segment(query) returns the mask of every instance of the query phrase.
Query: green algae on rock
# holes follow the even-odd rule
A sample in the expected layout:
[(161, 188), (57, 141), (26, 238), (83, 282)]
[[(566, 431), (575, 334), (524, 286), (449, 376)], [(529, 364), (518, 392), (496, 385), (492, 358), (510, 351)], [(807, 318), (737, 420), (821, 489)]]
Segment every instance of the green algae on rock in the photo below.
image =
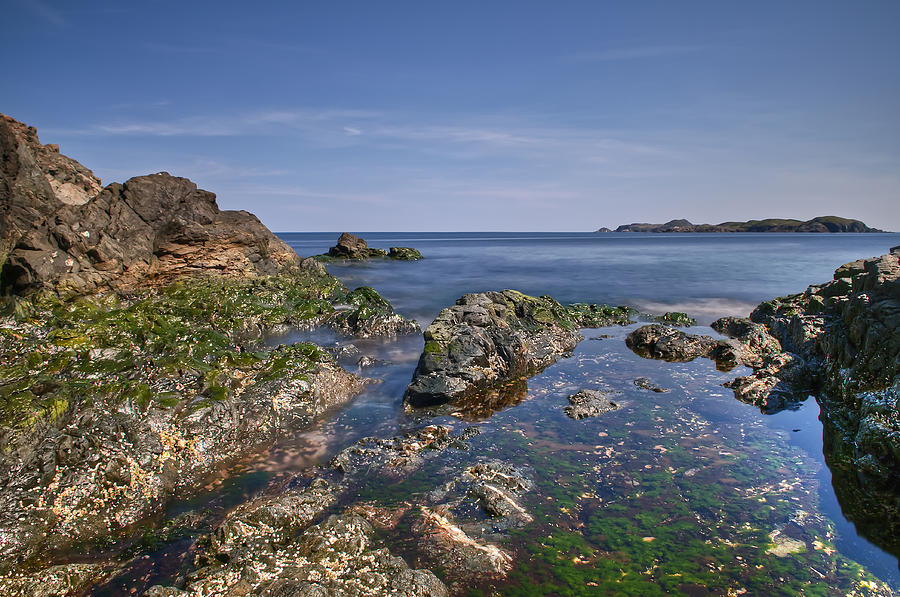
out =
[(463, 295), (454, 306), (444, 309), (424, 332), (426, 345), (404, 399), (411, 406), (429, 406), (452, 402), (486, 392), (501, 385), (535, 374), (573, 350), (582, 337), (577, 330), (584, 327), (629, 323), (630, 310), (625, 307), (578, 304), (567, 307), (548, 296), (532, 297), (513, 290)]
[(286, 326), (326, 325), (359, 334), (402, 333), (418, 328), (392, 311), (389, 304), (371, 289), (346, 290), (338, 281), (314, 266), (283, 275), (239, 280), (213, 279), (184, 280), (165, 287), (122, 295), (60, 296), (50, 293), (9, 299), (0, 330), (0, 434), (5, 448), (0, 457), (0, 505), (0, 570), (38, 554), (67, 549), (74, 542), (92, 541), (110, 536), (160, 510), (174, 493), (189, 493), (215, 467), (273, 439), (282, 431), (300, 428), (359, 393), (367, 381), (343, 370), (328, 353), (309, 343), (267, 348), (262, 338), (268, 331)]
[(665, 314), (655, 317), (654, 320), (660, 323), (671, 325), (688, 327), (696, 325), (696, 320), (681, 312), (666, 312)]
[(395, 260), (407, 261), (418, 260), (423, 258), (418, 250), (407, 247), (392, 247), (388, 250), (369, 247), (367, 242), (362, 238), (346, 232), (341, 234), (335, 246), (331, 247), (327, 254), (315, 256), (317, 260), (326, 262), (334, 260), (344, 260), (363, 261), (375, 258), (387, 258)]

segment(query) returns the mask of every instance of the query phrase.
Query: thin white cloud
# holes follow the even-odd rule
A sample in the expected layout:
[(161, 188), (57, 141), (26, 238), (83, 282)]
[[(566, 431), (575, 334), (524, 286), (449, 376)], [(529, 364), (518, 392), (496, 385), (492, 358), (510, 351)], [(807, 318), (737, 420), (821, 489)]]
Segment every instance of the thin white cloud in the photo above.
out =
[(350, 136), (357, 136), (362, 134), (362, 130), (358, 128), (346, 126), (342, 129)]
[(580, 62), (610, 62), (669, 56), (694, 53), (702, 51), (705, 47), (697, 45), (649, 45), (647, 46), (621, 47), (595, 51), (586, 51), (573, 55), (570, 59)]

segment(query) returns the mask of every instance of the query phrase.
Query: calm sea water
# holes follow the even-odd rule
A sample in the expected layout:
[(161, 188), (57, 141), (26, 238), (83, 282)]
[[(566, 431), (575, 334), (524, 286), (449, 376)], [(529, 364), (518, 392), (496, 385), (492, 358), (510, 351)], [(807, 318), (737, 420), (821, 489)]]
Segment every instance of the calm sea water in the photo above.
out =
[[(900, 243), (900, 234), (691, 234), (591, 233), (477, 233), (361, 232), (371, 247), (411, 246), (420, 250), (426, 259), (415, 262), (372, 261), (364, 263), (331, 263), (327, 268), (351, 288), (364, 284), (374, 287), (394, 304), (397, 310), (426, 326), (442, 308), (454, 303), (463, 293), (510, 288), (534, 295), (548, 294), (564, 303), (583, 302), (626, 304), (654, 314), (672, 310), (687, 312), (703, 325), (725, 315), (746, 316), (760, 301), (802, 291), (809, 285), (830, 280), (836, 266), (856, 259), (884, 254)], [(811, 482), (818, 496), (817, 508), (833, 522), (839, 549), (896, 588), (900, 588), (897, 556), (885, 552), (862, 537), (844, 515), (833, 488), (831, 474), (822, 456), (822, 430), (816, 401), (808, 399), (800, 409), (766, 416), (741, 403), (728, 404), (729, 415), (718, 414), (717, 421), (758, 425), (807, 460)], [(281, 237), (302, 256), (325, 253), (340, 233), (281, 233)], [(395, 383), (382, 388), (378, 408), (396, 407), (415, 362), (413, 357), (396, 374)], [(541, 379), (575, 367), (576, 360), (558, 365), (530, 383), (533, 392), (546, 383)], [(629, 358), (628, 372), (634, 375), (636, 367), (655, 367)], [(597, 348), (585, 341), (575, 355)], [(609, 374), (587, 364), (588, 375)], [(570, 372), (567, 382), (571, 385), (578, 374)], [(512, 419), (525, 413), (506, 414)], [(713, 409), (723, 411), (721, 403)]]
[[(741, 372), (722, 373), (706, 358), (679, 365), (642, 359), (625, 348), (624, 337), (634, 326), (589, 330), (571, 358), (564, 359), (528, 381), (528, 388), (477, 424), (483, 429), (457, 463), (440, 461), (440, 466), (470, 466), (466, 458), (498, 458), (533, 471), (538, 489), (525, 499), (536, 521), (503, 545), (522, 556), (508, 579), (475, 591), (515, 595), (588, 595), (629, 590), (629, 594), (650, 594), (673, 582), (671, 591), (689, 594), (725, 594), (729, 588), (745, 588), (751, 593), (795, 594), (839, 558), (855, 561), (899, 591), (898, 557), (879, 548), (851, 523), (853, 504), (840, 504), (822, 452), (823, 432), (817, 402), (808, 399), (797, 410), (768, 415), (737, 401), (721, 384)], [(626, 304), (650, 313), (681, 310), (699, 320), (695, 333), (715, 334), (705, 325), (724, 315), (745, 316), (762, 300), (804, 290), (810, 284), (829, 280), (835, 267), (855, 259), (883, 254), (900, 242), (900, 234), (831, 235), (793, 234), (688, 235), (555, 233), (362, 233), (372, 247), (412, 246), (426, 257), (416, 262), (378, 260), (362, 263), (329, 262), (328, 270), (350, 287), (373, 286), (402, 313), (424, 326), (463, 293), (509, 288), (570, 302)], [(294, 474), (328, 462), (334, 454), (363, 436), (388, 437), (430, 422), (459, 426), (462, 420), (404, 412), (402, 398), (424, 344), (420, 335), (394, 339), (353, 340), (325, 332), (297, 332), (271, 341), (352, 342), (382, 363), (359, 373), (379, 380), (340, 412), (327, 414), (317, 425), (231, 467), (204, 493), (172, 505), (156, 526), (178, 517), (195, 516), (189, 536), (165, 542), (156, 552), (130, 562), (116, 578), (91, 592), (95, 596), (116, 595), (170, 582), (190, 561), (189, 546), (233, 507)], [(781, 559), (752, 546), (799, 521), (808, 537), (830, 538), (839, 552), (834, 557), (815, 550)], [(598, 389), (614, 393), (623, 408), (594, 419), (572, 421), (562, 413), (568, 395), (579, 389)], [(279, 233), (302, 257), (326, 252), (340, 233)], [(416, 536), (385, 537), (390, 549), (418, 567)], [(645, 377), (671, 391), (657, 394), (635, 387), (636, 377)], [(386, 490), (377, 478), (371, 496), (404, 493)], [(829, 587), (834, 595), (845, 592), (839, 578)], [(410, 486), (430, 483), (427, 469)], [(354, 371), (353, 358), (341, 364)], [(621, 579), (603, 591), (610, 578)]]
[[(418, 262), (333, 264), (328, 268), (349, 286), (371, 285), (384, 294), (400, 312), (426, 322), (464, 293), (509, 288), (535, 295), (549, 294), (563, 303), (586, 302), (626, 304), (653, 312), (672, 310), (690, 311), (700, 322), (710, 322), (723, 315), (746, 314), (760, 301), (801, 291), (811, 284), (830, 280), (836, 267), (848, 261), (883, 254), (900, 242), (900, 234), (710, 234), (574, 233), (389, 233), (359, 233), (372, 247), (409, 246), (419, 249), (427, 259)], [(340, 233), (280, 233), (281, 237), (302, 256), (326, 253)]]

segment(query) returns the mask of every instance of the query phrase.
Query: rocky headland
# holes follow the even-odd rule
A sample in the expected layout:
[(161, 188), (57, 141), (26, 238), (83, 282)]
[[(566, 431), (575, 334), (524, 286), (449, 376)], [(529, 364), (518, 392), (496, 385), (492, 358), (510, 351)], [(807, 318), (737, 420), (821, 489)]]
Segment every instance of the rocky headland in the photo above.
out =
[[(616, 228), (615, 232), (691, 233), (756, 232), (845, 233), (874, 233), (883, 231), (869, 227), (859, 220), (849, 219), (836, 216), (821, 216), (806, 221), (774, 218), (741, 222), (737, 221), (730, 221), (717, 224), (694, 224), (685, 219), (672, 220), (663, 224), (637, 223), (622, 225)], [(608, 228), (601, 228), (596, 232), (613, 232)]]

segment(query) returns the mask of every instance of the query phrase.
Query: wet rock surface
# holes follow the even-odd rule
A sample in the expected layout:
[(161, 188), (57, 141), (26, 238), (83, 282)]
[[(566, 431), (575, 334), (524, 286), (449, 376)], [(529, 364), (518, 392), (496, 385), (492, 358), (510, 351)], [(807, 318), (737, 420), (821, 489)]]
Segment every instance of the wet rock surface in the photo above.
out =
[(476, 396), (500, 385), (535, 374), (573, 350), (582, 337), (577, 328), (627, 323), (630, 313), (628, 309), (594, 305), (573, 305), (566, 307), (549, 297), (531, 297), (512, 290), (463, 295), (456, 305), (443, 310), (425, 331), (425, 348), (404, 399), (411, 406), (426, 406), (442, 404)]
[(576, 420), (595, 416), (618, 409), (620, 407), (608, 398), (608, 393), (595, 390), (582, 390), (568, 397), (569, 405), (564, 408), (565, 414), (571, 418)]
[(219, 211), (213, 193), (199, 189), (192, 181), (162, 173), (137, 177), (101, 188), (99, 179), (77, 162), (58, 153), (56, 146), (40, 144), (35, 130), (5, 116), (0, 117), (0, 152), (3, 156), (0, 189), (0, 263), (3, 288), (17, 292), (46, 288), (62, 288), (83, 292), (106, 288), (132, 289), (151, 284), (162, 284), (186, 276), (211, 275), (237, 277), (268, 275), (299, 264), (298, 255), (247, 211)]
[(766, 326), (785, 348), (799, 354), (813, 366), (816, 382), (822, 390), (820, 400), (823, 411), (853, 450), (851, 458), (859, 469), (874, 479), (895, 480), (900, 472), (900, 409), (897, 402), (900, 388), (900, 250), (892, 253), (843, 265), (836, 270), (832, 282), (812, 286), (803, 293), (763, 303), (752, 312), (751, 319)]
[(657, 393), (664, 393), (670, 391), (666, 388), (664, 388), (653, 383), (650, 379), (643, 377), (638, 377), (633, 382), (636, 387), (647, 390)]
[(675, 362), (687, 362), (699, 357), (712, 358), (720, 370), (729, 371), (739, 365), (753, 368), (752, 374), (736, 378), (726, 384), (739, 400), (758, 406), (765, 412), (776, 412), (806, 400), (812, 387), (812, 375), (805, 360), (793, 353), (784, 351), (777, 339), (770, 334), (765, 326), (746, 318), (724, 317), (712, 323), (713, 329), (732, 338), (720, 341), (709, 336), (698, 336), (657, 324), (642, 326), (627, 336), (625, 344), (640, 356)]
[[(521, 503), (521, 496), (535, 488), (527, 472), (500, 461), (483, 459), (469, 453), (466, 440), (478, 434), (476, 427), (453, 433), (452, 427), (430, 425), (405, 435), (386, 439), (366, 438), (345, 449), (310, 480), (297, 479), (300, 488), (281, 490), (239, 506), (197, 547), (193, 570), (172, 587), (154, 586), (147, 595), (223, 595), (266, 594), (291, 589), (287, 594), (334, 594), (449, 595), (448, 587), (429, 570), (410, 568), (405, 559), (391, 554), (378, 537), (392, 535), (402, 521), (415, 531), (415, 548), (405, 552), (418, 564), (442, 569), (457, 594), (465, 581), (502, 578), (510, 569), (515, 556), (494, 544), (510, 530), (532, 523), (533, 517)], [(433, 480), (431, 491), (409, 493), (404, 501), (390, 508), (359, 499), (359, 492), (375, 483), (401, 483), (431, 462), (441, 463), (444, 473)], [(473, 506), (483, 513), (472, 517)], [(474, 456), (477, 464), (463, 465)], [(460, 461), (454, 454), (467, 456)]]

